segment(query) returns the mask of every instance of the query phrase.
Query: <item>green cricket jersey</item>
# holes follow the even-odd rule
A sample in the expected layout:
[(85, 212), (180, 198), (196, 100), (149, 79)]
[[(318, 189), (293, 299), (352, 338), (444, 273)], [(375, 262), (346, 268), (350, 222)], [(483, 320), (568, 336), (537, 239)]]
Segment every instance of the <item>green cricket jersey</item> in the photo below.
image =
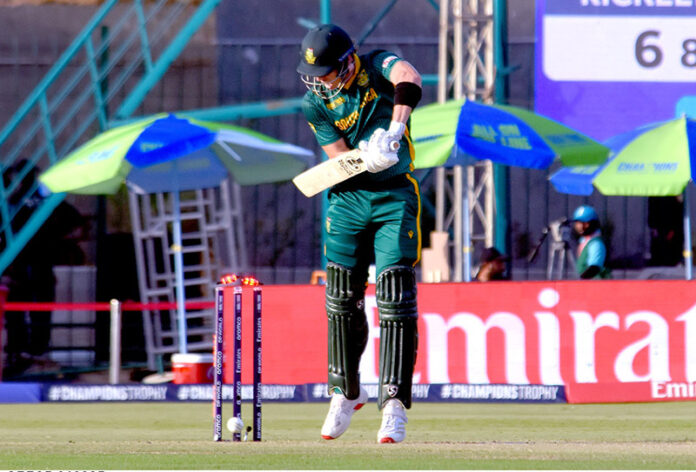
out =
[[(414, 266), (420, 258), (421, 241), (420, 226), (420, 199), (418, 183), (409, 173), (413, 168), (414, 151), (407, 126), (398, 152), (399, 163), (379, 173), (364, 172), (334, 187), (329, 194), (329, 205), (325, 223), (327, 237), (324, 251), (328, 260), (354, 271), (357, 277), (367, 278), (368, 266), (373, 257), (378, 275), (387, 267), (398, 265)], [(304, 95), (303, 111), (320, 145), (327, 145), (343, 138), (349, 147), (357, 148), (360, 141), (368, 139), (377, 128), (388, 129), (392, 118), (394, 99), (394, 85), (387, 79), (393, 66), (402, 59), (392, 53), (379, 50), (355, 58), (357, 73), (336, 96), (329, 100), (323, 100), (310, 91)]]
[[(374, 131), (379, 128), (388, 129), (391, 121), (394, 102), (394, 86), (388, 79), (392, 66), (403, 59), (392, 53), (382, 50), (377, 50), (361, 56), (355, 56), (357, 73), (336, 96), (329, 100), (322, 99), (310, 91), (305, 94), (302, 105), (302, 109), (320, 145), (327, 145), (343, 138), (350, 148), (358, 148), (359, 141), (368, 140)], [(398, 152), (399, 163), (379, 173), (364, 173), (351, 179), (353, 184), (368, 181), (379, 181), (413, 170), (414, 151), (408, 130), (409, 122)]]

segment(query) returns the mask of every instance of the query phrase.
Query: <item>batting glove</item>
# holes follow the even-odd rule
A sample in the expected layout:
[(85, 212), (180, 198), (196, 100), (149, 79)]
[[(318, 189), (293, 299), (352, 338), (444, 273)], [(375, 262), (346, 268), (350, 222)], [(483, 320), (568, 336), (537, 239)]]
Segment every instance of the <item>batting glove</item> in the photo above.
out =
[[(380, 144), (382, 137), (386, 132), (383, 128), (377, 128), (372, 134), (368, 142), (369, 149), (379, 152), (380, 150)], [(385, 149), (386, 153), (390, 149)]]
[(380, 152), (393, 152), (398, 150), (399, 144), (405, 130), (405, 124), (397, 121), (392, 121), (388, 130), (386, 131), (380, 128), (374, 132), (369, 142), (378, 148)]
[(361, 141), (359, 144), (359, 148), (361, 152), (361, 157), (365, 163), (368, 172), (375, 173), (380, 172), (394, 165), (399, 162), (397, 154), (393, 151), (385, 153), (380, 152), (372, 145), (367, 141)]

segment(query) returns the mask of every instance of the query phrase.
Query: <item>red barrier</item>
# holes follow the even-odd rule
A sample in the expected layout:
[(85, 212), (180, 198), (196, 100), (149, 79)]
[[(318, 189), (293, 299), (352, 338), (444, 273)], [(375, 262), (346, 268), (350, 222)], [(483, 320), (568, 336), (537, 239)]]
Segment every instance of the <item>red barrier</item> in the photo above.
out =
[[(39, 311), (72, 310), (110, 311), (110, 302), (6, 302), (5, 307), (6, 311)], [(160, 302), (144, 303), (138, 302), (126, 301), (121, 303), (121, 311), (167, 310), (177, 310), (177, 302)], [(194, 301), (184, 303), (187, 310), (200, 310), (213, 308), (214, 304), (212, 301)]]
[[(324, 308), (324, 287), (313, 285), (275, 285), (263, 287), (262, 322), (263, 383), (276, 384), (299, 384), (325, 381), (326, 373), (327, 332)], [(246, 384), (252, 383), (252, 336), (253, 330), (252, 289), (245, 287), (243, 291), (242, 306), (242, 381)], [(233, 378), (232, 348), (234, 336), (233, 327), (233, 287), (225, 287), (225, 313), (224, 344), (225, 359), (224, 382), (231, 383)]]
[(6, 286), (0, 286), (0, 383), (2, 380), (2, 374), (4, 362), (4, 348), (3, 341), (4, 319), (4, 314), (6, 310), (6, 301), (8, 290)]
[[(559, 282), (506, 282), (458, 284), (419, 284), (419, 349), (415, 378), (418, 383), (471, 383), (572, 385), (584, 387), (591, 385), (603, 386), (606, 390), (586, 388), (581, 400), (624, 401), (608, 387), (631, 383), (668, 382), (691, 384), (696, 381), (696, 294), (694, 282), (680, 281), (563, 281)], [(326, 381), (326, 328), (323, 286), (266, 286), (264, 290), (264, 382), (284, 384)], [(369, 287), (366, 306), (370, 328), (368, 344), (361, 365), (362, 381), (369, 383), (376, 382), (378, 371), (378, 318), (373, 287)], [(244, 382), (249, 382), (251, 303), (244, 295)], [(653, 400), (663, 400), (658, 394)]]
[(567, 401), (571, 403), (610, 403), (670, 401), (691, 401), (696, 400), (696, 383), (692, 382), (653, 381), (655, 382), (634, 382), (606, 384), (602, 383), (569, 383), (565, 389)]
[[(520, 384), (567, 385), (571, 402), (620, 401), (662, 401), (696, 397), (696, 335), (696, 282), (682, 281), (616, 281), (511, 282), (419, 284), (419, 350), (414, 379), (417, 383)], [(306, 285), (273, 286), (263, 288), (263, 332), (264, 382), (274, 384), (322, 383), (326, 381), (326, 351), (327, 335), (323, 287)], [(361, 376), (364, 383), (377, 383), (379, 332), (374, 286), (370, 286), (365, 300), (370, 331), (367, 346), (361, 362)], [(245, 289), (243, 317), (244, 341), (244, 383), (251, 383), (251, 291)], [(150, 306), (141, 304), (125, 304), (125, 309)], [(201, 307), (212, 308), (212, 302), (202, 302)], [(14, 304), (6, 303), (6, 309), (18, 309)], [(225, 336), (228, 346), (232, 337), (228, 331)]]

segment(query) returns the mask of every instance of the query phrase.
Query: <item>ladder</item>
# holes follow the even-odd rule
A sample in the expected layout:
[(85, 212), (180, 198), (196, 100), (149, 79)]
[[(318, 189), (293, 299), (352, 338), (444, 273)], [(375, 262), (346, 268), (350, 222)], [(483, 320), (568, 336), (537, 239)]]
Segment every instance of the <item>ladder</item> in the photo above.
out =
[[(241, 273), (247, 269), (240, 186), (235, 182), (226, 179), (220, 187), (179, 193), (180, 207), (179, 217), (182, 225), (183, 281), (187, 301), (208, 301), (214, 298), (214, 287), (221, 276), (227, 273)], [(141, 299), (143, 303), (174, 302), (176, 290), (172, 225), (176, 217), (172, 193), (161, 193), (140, 195), (129, 191), (129, 202)], [(175, 310), (147, 310), (142, 313), (148, 368), (152, 370), (161, 369), (164, 355), (182, 352), (179, 342), (179, 329)], [(211, 351), (214, 331), (214, 309), (209, 309), (186, 310), (186, 351)]]

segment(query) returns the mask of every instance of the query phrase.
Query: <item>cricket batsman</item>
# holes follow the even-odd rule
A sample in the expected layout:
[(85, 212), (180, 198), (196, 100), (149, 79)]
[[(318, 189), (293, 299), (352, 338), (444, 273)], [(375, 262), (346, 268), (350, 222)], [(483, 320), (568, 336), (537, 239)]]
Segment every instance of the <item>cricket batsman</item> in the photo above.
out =
[(302, 104), (303, 111), (319, 143), (330, 159), (358, 147), (368, 170), (330, 188), (326, 224), (327, 237), (324, 250), (327, 258), (326, 309), (328, 320), (328, 382), (331, 395), (330, 408), (320, 433), (325, 440), (336, 439), (348, 429), (353, 414), (367, 402), (368, 394), (360, 384), (359, 363), (368, 339), (368, 326), (363, 305), (369, 266), (374, 259), (377, 274), (376, 295), (380, 321), (380, 384), (378, 402), (383, 418), (377, 437), (378, 443), (398, 443), (405, 439), (406, 409), (411, 407), (412, 379), (418, 343), (416, 282), (414, 267), (419, 260), (421, 247), (419, 185), (411, 175), (415, 155), (409, 132), (409, 116), (421, 98), (421, 76), (412, 65), (391, 52), (378, 50), (359, 56), (349, 35), (337, 25), (325, 24), (310, 30), (302, 41), (297, 71), (308, 89)]

